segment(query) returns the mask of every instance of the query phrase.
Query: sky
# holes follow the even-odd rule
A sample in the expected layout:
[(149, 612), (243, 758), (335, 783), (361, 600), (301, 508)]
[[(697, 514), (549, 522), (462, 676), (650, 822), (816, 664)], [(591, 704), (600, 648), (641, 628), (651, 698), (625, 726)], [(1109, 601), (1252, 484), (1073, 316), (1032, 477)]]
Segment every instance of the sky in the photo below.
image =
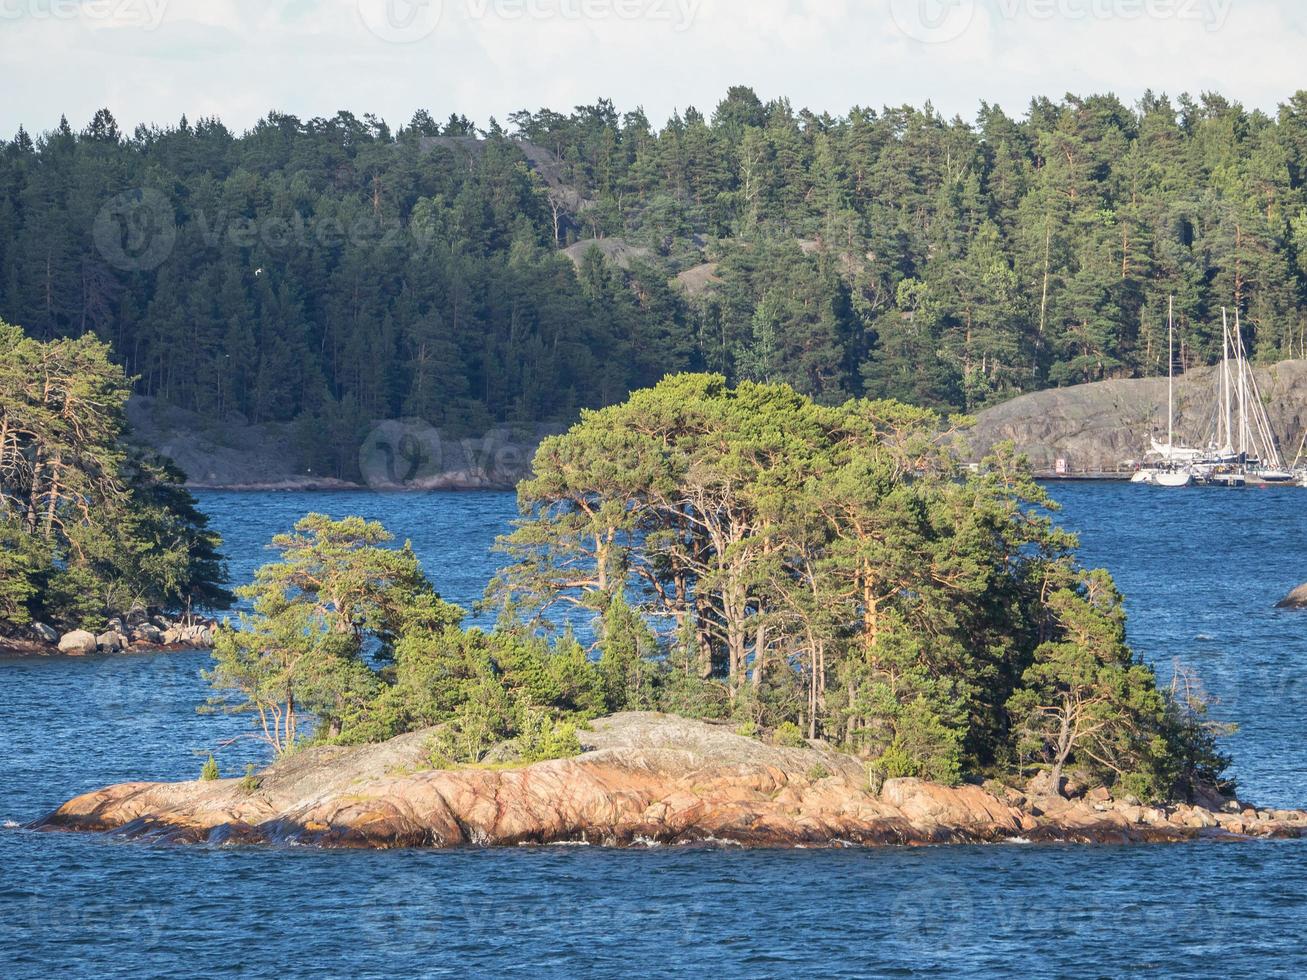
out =
[(0, 0), (0, 137), (51, 129), (63, 113), (80, 130), (99, 107), (110, 107), (122, 129), (212, 115), (241, 131), (273, 109), (307, 118), (343, 110), (376, 114), (397, 127), (423, 107), (441, 119), (456, 111), (482, 124), (521, 108), (566, 110), (607, 96), (624, 111), (641, 105), (656, 125), (689, 105), (710, 113), (730, 85), (750, 84), (764, 100), (787, 96), (795, 106), (841, 114), (851, 107), (933, 103), (942, 113), (973, 119), (982, 99), (1022, 116), (1032, 96), (1115, 92), (1131, 103), (1147, 90), (1171, 93), (1213, 91), (1269, 112), (1306, 83), (1307, 4), (1285, 0)]

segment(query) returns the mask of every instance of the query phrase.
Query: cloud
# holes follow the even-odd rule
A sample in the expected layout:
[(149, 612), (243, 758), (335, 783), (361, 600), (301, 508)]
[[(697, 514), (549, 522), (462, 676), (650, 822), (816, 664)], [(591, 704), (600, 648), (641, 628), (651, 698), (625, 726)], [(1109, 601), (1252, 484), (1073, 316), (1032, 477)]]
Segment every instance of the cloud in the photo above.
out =
[[(787, 96), (797, 105), (841, 114), (851, 106), (926, 102), (970, 119), (983, 98), (1019, 114), (1035, 95), (1113, 91), (1130, 101), (1147, 89), (1170, 92), (1214, 90), (1269, 111), (1302, 84), (1299, 65), (1307, 31), (1307, 12), (1287, 0), (606, 0), (89, 0), (56, 18), (48, 0), (0, 0), (0, 24), (7, 97), (0, 106), (0, 133), (51, 128), (63, 112), (78, 127), (107, 102), (124, 128), (216, 113), (236, 129), (248, 127), (271, 108), (309, 117), (344, 110), (376, 113), (399, 125), (420, 107), (441, 116), (457, 110), (483, 123), (521, 107), (563, 109), (611, 96), (623, 110), (642, 105), (656, 123), (691, 104), (709, 112), (731, 84), (752, 84), (764, 98)], [(149, 26), (141, 18), (162, 3), (162, 16)]]

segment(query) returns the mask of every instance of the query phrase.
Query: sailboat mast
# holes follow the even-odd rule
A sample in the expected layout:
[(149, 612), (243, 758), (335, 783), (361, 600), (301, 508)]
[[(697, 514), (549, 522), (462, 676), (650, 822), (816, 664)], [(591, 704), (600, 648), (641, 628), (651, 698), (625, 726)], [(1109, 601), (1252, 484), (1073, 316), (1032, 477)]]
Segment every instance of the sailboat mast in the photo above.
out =
[(1241, 456), (1246, 456), (1248, 451), (1249, 434), (1247, 408), (1247, 380), (1242, 336), (1240, 311), (1236, 308), (1236, 313), (1233, 343), (1235, 350), (1239, 375), (1239, 390), (1238, 394), (1239, 408), (1239, 452)]
[(1221, 369), (1221, 405), (1222, 409), (1221, 424), (1223, 431), (1223, 443), (1221, 447), (1225, 452), (1233, 452), (1232, 412), (1231, 399), (1231, 383), (1229, 366), (1230, 356), (1230, 341), (1228, 319), (1228, 311), (1223, 307), (1222, 311), (1223, 321), (1223, 349)]

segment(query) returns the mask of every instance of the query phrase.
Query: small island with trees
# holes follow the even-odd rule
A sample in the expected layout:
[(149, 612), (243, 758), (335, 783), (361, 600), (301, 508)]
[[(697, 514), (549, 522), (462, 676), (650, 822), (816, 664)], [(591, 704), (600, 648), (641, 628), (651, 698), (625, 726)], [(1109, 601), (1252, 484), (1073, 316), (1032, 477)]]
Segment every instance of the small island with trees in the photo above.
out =
[(222, 586), (226, 573), (220, 554), (221, 541), (182, 484), (184, 477), (166, 459), (128, 443), (125, 416), (132, 380), (111, 360), (109, 347), (91, 334), (42, 342), (0, 319), (0, 651), (84, 654), (122, 649), (133, 643), (148, 648), (208, 645), (211, 631), (189, 613), (227, 609), (234, 597)]
[(279, 556), (238, 592), (247, 610), (217, 630), (208, 711), (246, 712), (275, 760), (265, 772), (225, 779), (212, 758), (195, 783), (116, 786), (70, 801), (39, 824), (50, 829), (111, 830), (183, 841), (296, 841), (342, 846), (438, 846), (570, 842), (609, 844), (719, 842), (774, 846), (1010, 840), (1184, 840), (1204, 833), (1295, 837), (1307, 830), (1307, 814), (1263, 811), (1238, 803), (1197, 681), (1179, 664), (1167, 686), (1127, 646), (1122, 598), (1107, 573), (1078, 566), (1073, 536), (1055, 527), (1051, 504), (1016, 453), (1003, 449), (974, 469), (959, 465), (954, 443), (968, 421), (886, 400), (821, 405), (787, 386), (684, 373), (583, 418), (567, 433), (545, 441), (519, 493), (521, 520), (498, 544), (506, 559), (483, 601), (500, 614), (494, 630), (465, 627), (465, 612), (443, 601), (413, 551), (376, 523), (311, 514), (271, 543)]

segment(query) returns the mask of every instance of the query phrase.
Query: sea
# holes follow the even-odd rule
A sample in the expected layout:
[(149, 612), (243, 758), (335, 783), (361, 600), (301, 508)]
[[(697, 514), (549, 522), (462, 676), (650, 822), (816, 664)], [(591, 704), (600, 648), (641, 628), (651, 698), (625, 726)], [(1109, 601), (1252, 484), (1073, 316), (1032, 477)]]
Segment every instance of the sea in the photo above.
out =
[[(1307, 976), (1307, 842), (1200, 843), (1156, 846), (1045, 846), (1016, 841), (994, 846), (749, 852), (741, 849), (540, 847), (499, 850), (337, 852), (301, 847), (175, 846), (23, 829), (72, 796), (118, 781), (194, 779), (211, 750), (229, 775), (263, 759), (244, 718), (204, 713), (206, 653), (0, 660), (0, 977), (564, 977), (1094, 977)], [(1128, 600), (1130, 642), (1166, 676), (1179, 661), (1201, 675), (1219, 719), (1240, 726), (1227, 742), (1242, 797), (1271, 808), (1307, 805), (1307, 614), (1275, 609), (1277, 600), (1307, 579), (1307, 493), (1297, 489), (1179, 491), (1114, 484), (1051, 485), (1060, 523), (1079, 534), (1084, 563), (1110, 569)], [(513, 494), (488, 492), (433, 494), (202, 492), (198, 501), (225, 538), (234, 581), (245, 582), (268, 557), (267, 541), (309, 511), (374, 518), (411, 542), (444, 597), (472, 609), (500, 558), (491, 548), (517, 515)]]

